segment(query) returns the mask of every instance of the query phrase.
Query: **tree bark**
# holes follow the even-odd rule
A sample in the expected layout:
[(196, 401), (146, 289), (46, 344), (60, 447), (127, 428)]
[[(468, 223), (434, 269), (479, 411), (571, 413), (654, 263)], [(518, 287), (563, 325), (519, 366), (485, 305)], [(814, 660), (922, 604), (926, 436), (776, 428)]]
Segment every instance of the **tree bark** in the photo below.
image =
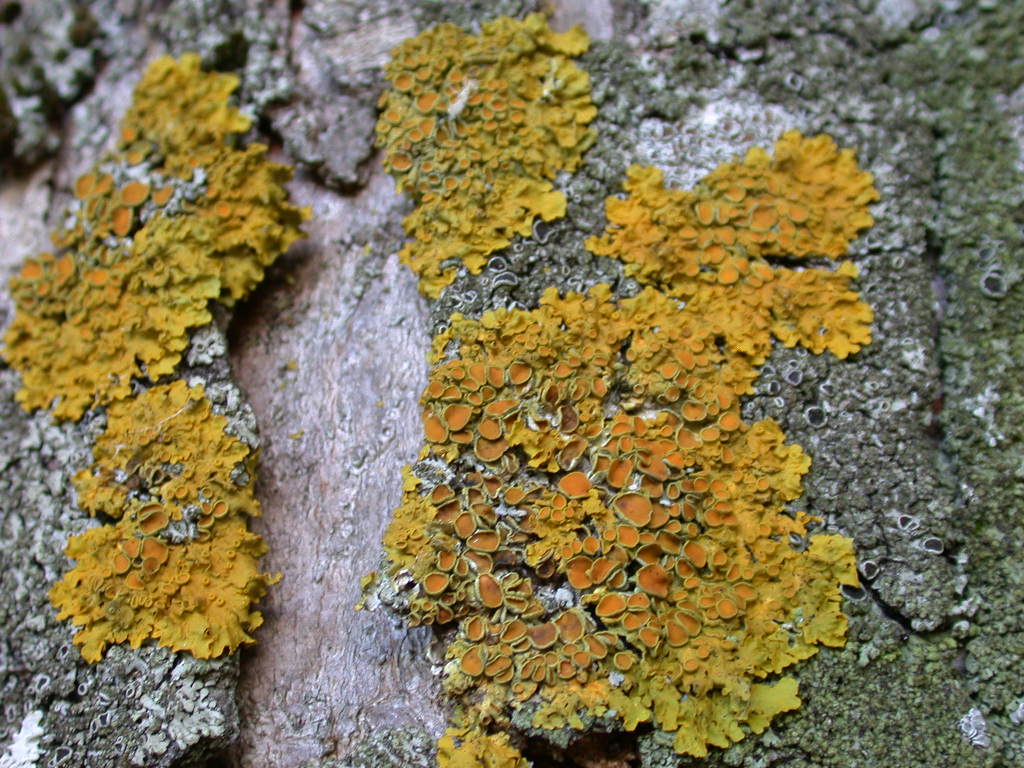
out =
[[(69, 477), (87, 464), (95, 421), (53, 426), (46, 414), (25, 414), (13, 404), (17, 373), (0, 368), (0, 766), (203, 765), (216, 757), (245, 768), (291, 765), (431, 765), (429, 746), (444, 728), (446, 708), (436, 669), (442, 654), (429, 629), (408, 629), (385, 611), (355, 612), (362, 577), (379, 566), (381, 535), (401, 495), (400, 468), (416, 459), (421, 443), (418, 398), (425, 384), (430, 340), (453, 310), (476, 314), (508, 301), (529, 307), (548, 284), (575, 291), (623, 275), (583, 251), (582, 240), (603, 230), (603, 201), (617, 193), (630, 163), (660, 166), (671, 186), (684, 188), (752, 146), (770, 147), (784, 130), (830, 134), (874, 174), (883, 200), (872, 208), (876, 224), (853, 245), (858, 290), (875, 311), (874, 339), (864, 351), (845, 361), (776, 348), (743, 412), (746, 420), (773, 417), (814, 459), (802, 503), (830, 531), (854, 538), (863, 586), (846, 593), (850, 641), (798, 667), (803, 708), (703, 761), (679, 757), (650, 735), (559, 748), (540, 744), (538, 764), (850, 766), (1014, 765), (1024, 758), (1023, 490), (1024, 224), (1019, 192), (1024, 173), (1024, 3), (906, 0), (830, 3), (759, 0), (561, 0), (549, 3), (555, 25), (584, 24), (595, 43), (578, 64), (591, 74), (598, 138), (577, 174), (559, 180), (570, 207), (549, 238), (523, 238), (496, 256), (480, 276), (461, 275), (437, 302), (426, 301), (397, 257), (410, 204), (397, 194), (372, 145), (375, 111), (389, 49), (435, 22), (450, 20), (468, 27), (504, 12), (521, 16), (533, 2), (260, 2), (256, 0), (99, 0), (88, 5), (52, 0), (0, 7), (0, 162), (0, 272), (11, 277), (25, 257), (48, 248), (47, 232), (60, 223), (74, 179), (100, 157), (147, 61), (165, 52), (200, 51), (207, 66), (240, 74), (239, 103), (257, 118), (251, 137), (272, 143), (274, 156), (297, 167), (291, 198), (314, 211), (305, 239), (277, 262), (258, 291), (213, 333), (219, 345), (203, 376), (239, 387), (259, 425), (261, 518), (252, 525), (271, 546), (263, 567), (284, 577), (265, 600), (258, 644), (229, 659), (205, 662), (154, 647), (114, 649), (99, 665), (82, 663), (45, 594), (66, 569), (65, 538), (91, 525), (70, 492)], [(6, 294), (0, 322), (14, 316)]]

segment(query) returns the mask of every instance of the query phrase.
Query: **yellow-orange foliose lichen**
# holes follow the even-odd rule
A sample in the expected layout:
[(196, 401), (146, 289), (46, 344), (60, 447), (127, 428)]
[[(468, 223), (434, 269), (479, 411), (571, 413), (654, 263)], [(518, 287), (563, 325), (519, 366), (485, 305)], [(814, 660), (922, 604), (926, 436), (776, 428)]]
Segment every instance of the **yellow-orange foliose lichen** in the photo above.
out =
[(262, 616), (250, 606), (264, 594), (272, 578), (258, 570), (257, 559), (267, 550), (259, 536), (246, 530), (247, 516), (260, 514), (253, 490), (255, 456), (247, 446), (224, 432), (228, 420), (213, 413), (201, 387), (190, 387), (178, 380), (109, 405), (107, 428), (94, 445), (94, 464), (73, 478), (80, 504), (90, 512), (115, 521), (70, 538), (66, 553), (78, 563), (53, 588), (50, 596), (62, 619), (69, 618), (81, 628), (73, 638), (87, 661), (98, 661), (109, 644), (128, 642), (134, 647), (151, 638), (174, 650), (186, 650), (201, 658), (215, 657), (254, 640), (249, 633), (262, 623)]
[(565, 197), (550, 184), (557, 172), (574, 170), (595, 136), (587, 127), (597, 112), (590, 99), (588, 76), (569, 59), (586, 51), (590, 41), (579, 27), (560, 34), (552, 32), (542, 14), (534, 14), (521, 21), (503, 17), (483, 25), (480, 35), (472, 35), (450, 24), (440, 24), (397, 46), (385, 71), (390, 87), (381, 97), (376, 143), (386, 149), (385, 166), (398, 179), (398, 187), (415, 199), (416, 209), (405, 221), (406, 232), (413, 237), (399, 255), (420, 277), (420, 289), (434, 298), (454, 279), (460, 261), (472, 272), (479, 272), (489, 254), (509, 244), (514, 235), (529, 235), (535, 217), (551, 220), (565, 214)]
[(437, 760), (439, 768), (529, 768), (530, 764), (522, 756), (518, 749), (511, 744), (507, 733), (488, 734), (479, 728), (449, 728), (438, 742)]
[[(856, 233), (873, 222), (866, 205), (879, 198), (871, 175), (858, 169), (852, 149), (839, 150), (827, 135), (810, 138), (790, 130), (776, 143), (774, 157), (757, 147), (750, 150), (742, 162), (724, 163), (689, 191), (664, 189), (662, 171), (648, 167), (631, 166), (624, 186), (629, 197), (607, 200), (608, 232), (587, 242), (590, 251), (624, 261), (628, 274), (684, 300), (699, 303), (700, 313), (722, 326), (731, 347), (746, 352), (757, 364), (765, 361), (773, 335), (787, 346), (801, 345), (818, 354), (826, 349), (843, 359), (870, 341), (871, 310), (849, 286), (857, 271), (852, 263), (844, 260), (836, 271), (773, 267), (765, 257), (843, 256)], [(728, 315), (736, 313), (736, 300), (756, 323), (752, 328), (729, 322)]]
[[(395, 574), (408, 572), (416, 583), (407, 605), (413, 623), (458, 623), (444, 685), (466, 704), (460, 725), (474, 727), (470, 703), (482, 696), (501, 712), (531, 700), (537, 727), (577, 725), (581, 713), (617, 712), (628, 730), (649, 719), (677, 736), (676, 747), (695, 754), (742, 736), (742, 723), (759, 732), (774, 713), (797, 706), (793, 682), (757, 683), (815, 652), (818, 643), (841, 644), (846, 624), (839, 607), (839, 583), (856, 583), (851, 542), (838, 536), (813, 536), (805, 552), (793, 547), (789, 539), (806, 535), (807, 515), (786, 515), (785, 504), (797, 497), (810, 460), (770, 420), (747, 426), (739, 416), (739, 393), (749, 390), (753, 367), (747, 358), (715, 344), (719, 330), (652, 288), (616, 304), (605, 285), (584, 296), (548, 291), (534, 312), (499, 310), (474, 321), (457, 315), (434, 343), (438, 361), (423, 399), (428, 452), (458, 468), (457, 481), (426, 488), (412, 475), (384, 542)], [(572, 589), (571, 604), (555, 608), (537, 593), (559, 587)], [(455, 359), (439, 358), (453, 342), (459, 347)]]
[[(390, 577), (404, 598), (411, 623), (452, 626), (444, 684), (457, 703), (453, 726), (443, 739), (446, 766), (472, 765), (490, 731), (508, 723), (513, 710), (529, 711), (535, 728), (581, 727), (583, 715), (614, 715), (628, 731), (647, 721), (674, 735), (677, 751), (697, 756), (765, 729), (776, 714), (798, 707), (797, 682), (777, 674), (826, 645), (840, 646), (846, 638), (838, 586), (857, 584), (852, 541), (839, 535), (808, 535), (809, 515), (787, 508), (799, 495), (811, 460), (770, 419), (748, 425), (740, 416), (740, 397), (750, 393), (773, 337), (843, 357), (870, 341), (870, 310), (849, 287), (852, 265), (838, 271), (776, 269), (764, 260), (792, 244), (796, 255), (841, 255), (849, 239), (869, 221), (864, 205), (876, 195), (868, 177), (824, 136), (809, 141), (791, 132), (781, 140), (774, 161), (752, 151), (744, 164), (722, 166), (694, 194), (665, 191), (656, 170), (631, 169), (627, 201), (609, 200), (609, 232), (589, 247), (625, 260), (633, 275), (658, 285), (617, 303), (604, 284), (585, 295), (547, 292), (536, 310), (497, 310), (475, 320), (457, 314), (434, 342), (433, 368), (422, 400), (426, 458), (447, 461), (452, 479), (405, 472), (404, 499), (384, 537)], [(745, 191), (722, 192), (739, 211), (748, 192), (757, 199), (746, 213), (719, 214), (717, 190), (729, 178)], [(777, 225), (799, 205), (800, 230)], [(758, 217), (761, 210), (773, 210), (775, 225)], [(496, 750), (510, 766), (521, 756)]]
[(17, 396), (26, 409), (52, 406), (56, 419), (77, 419), (91, 407), (106, 406), (107, 429), (94, 445), (92, 466), (73, 479), (81, 507), (112, 522), (70, 538), (66, 553), (78, 562), (50, 592), (59, 614), (81, 628), (74, 637), (87, 661), (99, 661), (109, 643), (129, 642), (135, 648), (148, 639), (205, 658), (235, 650), (263, 620), (252, 607), (273, 580), (256, 567), (266, 545), (247, 529), (247, 517), (259, 513), (253, 491), (255, 456), (246, 445), (225, 433), (226, 418), (214, 414), (201, 387), (190, 387), (180, 380), (138, 389), (174, 372), (192, 328), (211, 322), (210, 300), (232, 305), (261, 281), (264, 269), (300, 235), (299, 225), (309, 212), (289, 205), (283, 185), (291, 171), (266, 160), (264, 145), (235, 148), (232, 135), (249, 128), (249, 120), (228, 103), (238, 78), (200, 71), (198, 56), (185, 54), (179, 61), (167, 57), (154, 61), (135, 90), (133, 104), (122, 122), (118, 149), (74, 183), (75, 202), (64, 227), (53, 235), (55, 251), (28, 260), (10, 286), (18, 311), (5, 337), (4, 357), (21, 372), (24, 386)]
[(17, 397), (25, 409), (52, 407), (55, 419), (77, 419), (88, 409), (130, 395), (132, 378), (156, 379), (173, 371), (188, 340), (188, 330), (210, 322), (209, 300), (230, 304), (246, 295), (259, 282), (266, 267), (302, 234), (298, 226), (308, 213), (289, 204), (283, 184), (291, 170), (266, 160), (266, 147), (255, 143), (241, 150), (233, 145), (232, 135), (248, 128), (250, 120), (227, 102), (238, 81), (236, 76), (201, 72), (197, 55), (185, 55), (179, 61), (166, 57), (154, 61), (135, 90), (133, 105), (122, 122), (118, 149), (74, 183), (75, 201), (65, 226), (53, 235), (55, 250), (28, 260), (9, 286), (18, 311), (5, 336), (4, 358), (22, 374), (23, 386)]

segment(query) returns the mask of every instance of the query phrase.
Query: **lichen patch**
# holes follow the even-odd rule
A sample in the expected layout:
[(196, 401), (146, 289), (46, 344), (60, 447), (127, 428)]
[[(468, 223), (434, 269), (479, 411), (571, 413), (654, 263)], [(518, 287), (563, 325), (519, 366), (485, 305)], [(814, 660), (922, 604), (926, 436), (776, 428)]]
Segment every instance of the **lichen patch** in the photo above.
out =
[(103, 523), (70, 539), (65, 552), (76, 564), (49, 592), (59, 617), (79, 627), (74, 639), (88, 662), (99, 661), (110, 644), (129, 642), (135, 649), (147, 640), (206, 659), (254, 642), (250, 633), (263, 622), (254, 606), (275, 579), (256, 567), (266, 548), (261, 538), (247, 530), (248, 517), (260, 512), (253, 490), (256, 454), (241, 441), (226, 434), (227, 419), (215, 413), (201, 386), (173, 379), (192, 330), (211, 323), (210, 301), (229, 306), (246, 296), (263, 277), (264, 270), (302, 234), (299, 226), (309, 213), (290, 204), (284, 186), (291, 169), (267, 161), (265, 145), (238, 146), (234, 138), (251, 123), (229, 100), (239, 81), (232, 75), (201, 72), (198, 55), (156, 59), (143, 76), (121, 125), (118, 148), (73, 183), (74, 200), (62, 228), (53, 234), (53, 250), (28, 259), (10, 285), (17, 312), (5, 335), (4, 357), (22, 376), (18, 400), (25, 409), (50, 408), (56, 420), (79, 420), (88, 409), (105, 408), (106, 428), (93, 445), (93, 463), (73, 478), (79, 505)]
[(283, 184), (290, 176), (289, 168), (266, 161), (266, 147), (256, 143), (240, 150), (228, 139), (249, 127), (249, 120), (227, 102), (238, 81), (234, 76), (201, 72), (197, 56), (186, 55), (177, 61), (166, 56), (154, 62), (136, 88), (134, 103), (122, 122), (119, 149), (74, 183), (75, 199), (64, 227), (53, 234), (54, 250), (27, 260), (9, 286), (18, 312), (4, 336), (3, 358), (22, 373), (23, 387), (17, 397), (25, 409), (53, 407), (54, 418), (77, 420), (86, 410), (129, 396), (133, 378), (155, 380), (174, 371), (188, 342), (188, 331), (212, 321), (207, 304), (213, 299), (229, 305), (244, 297), (262, 278), (264, 269), (302, 235), (298, 225), (310, 214), (289, 204)]
[(405, 220), (405, 230), (412, 237), (399, 256), (419, 276), (421, 292), (434, 299), (454, 278), (460, 264), (477, 274), (488, 255), (508, 245), (515, 235), (529, 236), (535, 219), (548, 221), (565, 215), (566, 197), (550, 183), (558, 172), (574, 170), (595, 136), (587, 126), (597, 112), (590, 99), (589, 77), (570, 60), (586, 50), (590, 42), (579, 27), (560, 34), (552, 32), (542, 14), (534, 14), (521, 21), (503, 17), (483, 25), (480, 35), (472, 35), (451, 24), (440, 24), (398, 45), (384, 71), (391, 87), (381, 95), (376, 144), (385, 148), (385, 167), (397, 178), (398, 188), (413, 197), (417, 208)]
[[(202, 659), (217, 656), (253, 641), (250, 632), (262, 623), (262, 615), (251, 608), (275, 579), (257, 570), (257, 560), (267, 549), (259, 536), (246, 530), (247, 517), (260, 513), (253, 486), (255, 456), (245, 444), (225, 434), (226, 418), (213, 414), (202, 387), (190, 387), (179, 379), (108, 407), (108, 426), (93, 448), (94, 464), (73, 478), (80, 505), (94, 515), (111, 522), (70, 538), (66, 552), (77, 564), (51, 590), (51, 600), (60, 611), (58, 617), (81, 627), (73, 639), (87, 661), (98, 661), (109, 644), (127, 642), (136, 648), (150, 638), (174, 650), (185, 650)], [(241, 484), (231, 478), (242, 476), (247, 481)]]
[[(842, 261), (835, 271), (776, 266), (768, 262), (771, 257), (806, 258), (811, 256), (842, 258), (856, 234), (873, 223), (866, 205), (879, 198), (870, 174), (858, 169), (852, 150), (839, 150), (827, 135), (807, 138), (791, 130), (778, 139), (773, 156), (758, 147), (750, 150), (742, 160), (724, 163), (689, 190), (665, 189), (662, 171), (651, 167), (630, 166), (624, 186), (627, 198), (609, 198), (606, 206), (609, 225), (604, 235), (587, 240), (589, 251), (623, 261), (627, 274), (692, 304), (698, 302), (702, 313), (721, 328), (731, 346), (747, 351), (759, 365), (767, 356), (772, 335), (787, 346), (801, 345), (818, 354), (827, 349), (841, 359), (869, 343), (872, 311), (849, 285), (858, 272), (852, 262)], [(737, 299), (742, 309), (738, 317), (755, 319), (751, 325), (729, 322)]]
[[(646, 721), (675, 734), (677, 750), (698, 755), (765, 727), (773, 716), (799, 704), (792, 678), (762, 682), (827, 645), (842, 645), (847, 624), (840, 608), (839, 585), (857, 583), (851, 541), (841, 536), (809, 535), (807, 514), (787, 512), (811, 463), (799, 446), (788, 444), (775, 421), (746, 424), (739, 415), (740, 397), (757, 377), (753, 354), (717, 342), (723, 331), (705, 316), (650, 287), (633, 299), (613, 301), (609, 287), (601, 284), (587, 295), (546, 293), (537, 310), (497, 310), (477, 320), (457, 316), (435, 342), (435, 364), (422, 399), (426, 445), (423, 458), (443, 458), (456, 473), (454, 481), (432, 485), (407, 472), (404, 500), (385, 536), (391, 578), (402, 584), (410, 623), (455, 627), (443, 683), (457, 703), (455, 723), (470, 730), (506, 720), (514, 709), (531, 707), (535, 728), (582, 727), (582, 716), (615, 713), (627, 731)], [(572, 607), (553, 607), (544, 595), (567, 589)], [(480, 721), (473, 704), (481, 699), (492, 704), (488, 721)], [(809, 547), (793, 545), (808, 536)]]
[(839, 587), (858, 584), (851, 539), (810, 532), (814, 518), (794, 506), (811, 460), (771, 419), (746, 423), (739, 412), (775, 340), (844, 358), (870, 342), (871, 310), (850, 286), (857, 269), (845, 260), (836, 270), (776, 266), (773, 258), (843, 257), (852, 238), (872, 221), (866, 205), (877, 198), (871, 177), (825, 135), (810, 139), (789, 131), (770, 154), (757, 148), (714, 171), (689, 191), (665, 189), (660, 170), (633, 166), (628, 173), (625, 199), (608, 199), (608, 230), (586, 242), (592, 253), (619, 259), (644, 287), (635, 297), (616, 300), (609, 285), (598, 285), (585, 294), (546, 291), (535, 310), (499, 309), (474, 319), (457, 313), (434, 339), (429, 381), (420, 401), (425, 441), (420, 468), (446, 463), (449, 473), (406, 469), (403, 501), (385, 535), (386, 571), (367, 586), (385, 589), (412, 624), (434, 625), (449, 640), (442, 684), (455, 703), (451, 727), (438, 746), (442, 765), (520, 765), (523, 757), (503, 730), (526, 713), (533, 728), (583, 730), (588, 717), (612, 718), (627, 732), (646, 722), (673, 736), (676, 751), (698, 757), (765, 729), (776, 715), (799, 707), (798, 682), (784, 671), (826, 646), (842, 646), (846, 631)]

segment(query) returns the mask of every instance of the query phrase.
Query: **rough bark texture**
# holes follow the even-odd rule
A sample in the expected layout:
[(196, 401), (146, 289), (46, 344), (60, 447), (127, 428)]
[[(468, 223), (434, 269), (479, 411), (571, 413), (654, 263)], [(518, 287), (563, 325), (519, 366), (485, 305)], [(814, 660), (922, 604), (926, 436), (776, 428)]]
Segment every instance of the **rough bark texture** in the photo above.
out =
[[(262, 288), (230, 319), (225, 336), (206, 328), (196, 371), (211, 381), (237, 381), (260, 425), (262, 518), (255, 526), (271, 544), (265, 567), (284, 576), (268, 597), (258, 645), (234, 658), (208, 663), (156, 649), (116, 649), (101, 664), (85, 665), (70, 644), (71, 628), (56, 622), (45, 592), (69, 565), (62, 552), (67, 535), (90, 524), (74, 502), (68, 477), (86, 464), (96, 419), (54, 427), (46, 414), (25, 415), (12, 402), (18, 375), (0, 368), (0, 766), (204, 765), (215, 755), (243, 767), (427, 765), (444, 718), (430, 631), (409, 631), (385, 612), (354, 613), (361, 577), (377, 565), (381, 533), (400, 494), (399, 467), (415, 458), (421, 441), (417, 406), (429, 339), (451, 313), (534, 303), (546, 284), (576, 290), (610, 280), (621, 295), (637, 290), (615, 263), (588, 255), (581, 240), (603, 228), (603, 199), (617, 191), (629, 163), (657, 164), (674, 186), (685, 186), (753, 144), (768, 146), (786, 129), (829, 133), (877, 177), (876, 226), (854, 244), (860, 291), (876, 312), (873, 344), (846, 362), (779, 349), (766, 367), (743, 416), (774, 418), (814, 459), (804, 502), (826, 530), (854, 537), (864, 588), (847, 592), (850, 643), (798, 667), (803, 708), (776, 720), (771, 729), (700, 761), (681, 758), (651, 733), (615, 743), (627, 764), (654, 766), (1011, 766), (1024, 764), (1024, 461), (1024, 249), (1024, 3), (983, 0), (862, 0), (834, 3), (757, 0), (628, 0), (552, 3), (556, 24), (585, 23), (596, 42), (579, 63), (592, 77), (599, 139), (579, 173), (559, 181), (570, 201), (568, 217), (496, 255), (480, 276), (463, 275), (431, 306), (417, 294), (414, 277), (396, 261), (406, 206), (380, 168), (371, 139), (382, 66), (392, 45), (439, 20), (470, 26), (494, 15), (532, 11), (533, 2), (360, 1), (265, 4), (256, 0), (53, 0), (0, 4), (0, 266), (6, 278), (26, 256), (47, 247), (47, 231), (60, 219), (73, 179), (99, 157), (145, 63), (159, 53), (199, 50), (208, 66), (240, 74), (239, 102), (258, 118), (254, 132), (300, 169), (292, 197), (315, 212), (307, 238), (273, 268)], [(594, 765), (610, 745), (537, 743), (536, 760)], [(222, 408), (244, 423), (248, 407), (226, 394)]]

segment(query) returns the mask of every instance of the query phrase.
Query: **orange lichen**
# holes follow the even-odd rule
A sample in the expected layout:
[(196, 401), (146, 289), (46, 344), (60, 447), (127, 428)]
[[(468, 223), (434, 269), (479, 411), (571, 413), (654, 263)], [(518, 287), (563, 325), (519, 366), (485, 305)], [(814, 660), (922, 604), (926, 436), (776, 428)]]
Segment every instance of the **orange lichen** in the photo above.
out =
[(128, 642), (134, 647), (151, 638), (168, 647), (206, 658), (235, 650), (240, 644), (253, 642), (250, 632), (262, 623), (261, 614), (251, 608), (274, 579), (258, 571), (257, 560), (267, 549), (259, 536), (246, 530), (246, 516), (260, 513), (253, 491), (254, 455), (243, 443), (225, 434), (226, 418), (213, 414), (201, 387), (189, 387), (180, 379), (109, 406), (107, 428), (95, 443), (93, 465), (73, 478), (80, 504), (90, 512), (116, 521), (72, 537), (65, 552), (78, 563), (50, 591), (60, 619), (70, 618), (80, 629), (73, 638), (87, 661), (98, 661), (109, 644)]
[[(857, 583), (851, 541), (841, 536), (807, 536), (808, 515), (785, 509), (799, 494), (810, 459), (769, 420), (747, 425), (740, 416), (740, 397), (750, 393), (773, 338), (845, 357), (870, 341), (871, 310), (849, 286), (857, 270), (847, 261), (836, 270), (774, 268), (765, 258), (779, 255), (840, 257), (858, 231), (871, 223), (865, 204), (877, 198), (870, 176), (858, 170), (850, 150), (839, 152), (826, 136), (809, 140), (792, 131), (779, 140), (774, 158), (752, 149), (742, 163), (724, 164), (690, 192), (664, 190), (660, 171), (631, 168), (627, 200), (608, 200), (609, 231), (587, 247), (626, 262), (627, 273), (656, 286), (616, 303), (605, 285), (585, 296), (547, 291), (536, 310), (498, 310), (475, 320), (456, 315), (434, 342), (434, 368), (422, 399), (426, 457), (447, 460), (456, 479), (433, 487), (408, 472), (404, 499), (384, 539), (393, 577), (412, 576), (406, 602), (411, 623), (455, 624), (444, 686), (459, 701), (449, 754), (478, 756), (490, 727), (507, 723), (512, 711), (529, 705), (535, 728), (583, 727), (581, 716), (615, 714), (627, 731), (646, 721), (675, 734), (675, 749), (695, 756), (764, 729), (776, 714), (799, 706), (796, 682), (788, 677), (762, 682), (827, 645), (842, 645), (846, 627), (837, 586)], [(572, 591), (571, 608), (542, 599), (554, 586)]]
[(589, 39), (579, 27), (560, 34), (552, 32), (542, 14), (534, 14), (521, 21), (503, 17), (483, 25), (480, 35), (474, 35), (444, 23), (398, 45), (384, 71), (392, 87), (381, 96), (376, 143), (386, 149), (385, 166), (398, 179), (398, 188), (414, 198), (417, 208), (405, 221), (406, 232), (413, 237), (399, 255), (420, 277), (420, 289), (432, 298), (454, 279), (460, 261), (473, 273), (479, 272), (489, 254), (509, 244), (514, 235), (529, 235), (535, 217), (550, 220), (565, 215), (565, 197), (550, 184), (557, 172), (574, 170), (595, 136), (586, 126), (597, 113), (590, 100), (588, 76), (569, 60), (587, 50)]
[[(619, 259), (646, 288), (636, 297), (616, 302), (603, 284), (586, 295), (546, 292), (537, 310), (498, 310), (473, 320), (457, 314), (434, 342), (434, 368), (421, 400), (426, 459), (447, 461), (454, 475), (443, 483), (406, 472), (404, 499), (384, 538), (394, 587), (403, 597), (411, 624), (454, 625), (443, 684), (460, 705), (438, 752), (447, 765), (517, 764), (521, 755), (501, 752), (508, 739), (486, 733), (528, 706), (534, 728), (583, 727), (582, 715), (614, 715), (628, 731), (645, 721), (674, 734), (676, 750), (696, 756), (764, 729), (776, 714), (799, 706), (796, 682), (789, 676), (763, 682), (826, 645), (842, 645), (846, 631), (837, 586), (857, 583), (851, 542), (842, 536), (807, 536), (808, 514), (786, 508), (799, 494), (810, 459), (770, 420), (747, 425), (739, 410), (775, 340), (844, 358), (870, 342), (871, 310), (850, 287), (857, 268), (844, 260), (835, 271), (776, 267), (769, 258), (842, 257), (858, 232), (873, 223), (866, 206), (878, 197), (870, 176), (826, 136), (807, 138), (792, 130), (777, 141), (773, 155), (754, 147), (742, 160), (723, 164), (689, 191), (666, 190), (657, 169), (630, 167), (624, 200), (608, 200), (608, 231), (586, 243), (591, 252)], [(501, 18), (477, 38), (443, 25), (397, 48), (387, 74), (393, 88), (382, 97), (377, 142), (388, 149), (385, 164), (419, 205), (405, 223), (412, 240), (402, 254), (432, 298), (453, 279), (459, 262), (478, 272), (488, 254), (528, 231), (535, 216), (563, 215), (564, 201), (547, 182), (559, 168), (573, 169), (591, 137), (585, 126), (593, 116), (585, 77), (565, 58), (586, 48), (585, 37), (555, 39), (539, 16), (520, 23)], [(570, 127), (554, 141), (536, 125)], [(560, 81), (576, 85), (559, 95)]]
[(18, 311), (5, 337), (4, 357), (20, 371), (24, 385), (17, 398), (26, 409), (52, 406), (54, 419), (79, 419), (88, 408), (106, 406), (107, 429), (94, 444), (92, 466), (73, 478), (80, 506), (112, 522), (70, 538), (66, 553), (78, 562), (51, 591), (51, 601), (80, 629), (74, 637), (87, 661), (99, 661), (109, 643), (129, 642), (134, 647), (151, 638), (168, 647), (206, 658), (235, 650), (263, 620), (252, 607), (273, 580), (256, 567), (265, 547), (260, 537), (247, 531), (247, 516), (259, 513), (253, 490), (255, 455), (242, 442), (225, 434), (226, 418), (214, 413), (201, 388), (178, 381), (144, 388), (175, 371), (191, 329), (211, 322), (210, 300), (230, 305), (252, 290), (269, 264), (302, 234), (298, 227), (308, 213), (289, 204), (283, 185), (291, 171), (266, 160), (266, 146), (236, 148), (233, 135), (249, 128), (249, 119), (228, 103), (238, 78), (200, 71), (197, 55), (185, 55), (178, 61), (165, 57), (153, 62), (136, 89), (133, 104), (122, 122), (119, 148), (74, 183), (69, 223), (53, 235), (55, 251), (28, 260), (10, 286)]
[(516, 748), (511, 744), (507, 734), (488, 734), (478, 728), (449, 728), (439, 740), (437, 758), (438, 768), (526, 768), (530, 765)]
[(120, 148), (75, 183), (71, 223), (53, 235), (56, 251), (30, 259), (9, 285), (18, 311), (5, 336), (4, 358), (22, 373), (23, 386), (17, 397), (25, 409), (52, 407), (55, 419), (77, 419), (89, 408), (129, 396), (134, 378), (154, 380), (173, 371), (188, 341), (188, 331), (212, 320), (207, 304), (214, 299), (230, 304), (246, 295), (261, 280), (265, 268), (300, 236), (299, 224), (309, 213), (289, 205), (283, 183), (291, 176), (288, 168), (266, 161), (264, 145), (234, 148), (230, 135), (248, 129), (250, 121), (227, 102), (238, 81), (234, 76), (200, 72), (198, 56), (185, 54), (179, 61), (165, 57), (153, 63), (135, 90), (134, 104), (123, 119)]
[(212, 515), (259, 515), (258, 506), (249, 483), (238, 485), (230, 478), (233, 472), (246, 479), (254, 476), (256, 456), (244, 443), (225, 433), (226, 418), (214, 413), (201, 387), (188, 387), (184, 381), (177, 380), (168, 385), (157, 386), (138, 396), (112, 404), (108, 409), (106, 429), (93, 446), (93, 464), (73, 477), (79, 506), (91, 514), (121, 519), (128, 510), (151, 507), (155, 501), (174, 510), (168, 512), (170, 519), (179, 520), (188, 506), (196, 505), (196, 523), (200, 530), (212, 523)]
[[(585, 296), (547, 291), (536, 310), (497, 310), (476, 320), (457, 315), (434, 342), (435, 365), (422, 398), (427, 456), (445, 459), (457, 473), (454, 482), (430, 486), (407, 472), (404, 500), (384, 538), (393, 577), (412, 576), (407, 606), (411, 623), (456, 624), (444, 686), (460, 703), (455, 720), (472, 730), (507, 721), (511, 712), (530, 703), (535, 728), (583, 727), (581, 716), (614, 713), (628, 731), (647, 720), (676, 735), (677, 750), (696, 755), (743, 737), (743, 726), (759, 733), (775, 714), (798, 706), (795, 681), (758, 682), (815, 653), (819, 644), (842, 645), (846, 623), (839, 607), (839, 584), (857, 583), (851, 541), (839, 536), (812, 536), (805, 550), (790, 540), (806, 536), (810, 516), (785, 509), (799, 494), (810, 459), (769, 420), (747, 425), (740, 416), (740, 395), (749, 392), (757, 375), (758, 349), (721, 343), (749, 319), (739, 311), (726, 318), (735, 328), (726, 336), (721, 315), (703, 316), (699, 297), (684, 304), (652, 288), (617, 303), (601, 284)], [(540, 587), (570, 589), (573, 607), (555, 607), (541, 598)], [(455, 431), (433, 427), (456, 414)], [(484, 439), (503, 447), (483, 454), (478, 447)], [(742, 296), (742, 282), (732, 282), (733, 299)], [(487, 540), (485, 556), (474, 542)]]
[(819, 269), (795, 269), (771, 266), (765, 257), (843, 256), (856, 233), (872, 223), (866, 204), (879, 198), (870, 174), (858, 169), (851, 149), (839, 150), (827, 135), (808, 138), (790, 130), (776, 142), (774, 157), (757, 147), (750, 150), (742, 162), (724, 163), (689, 191), (664, 189), (662, 172), (654, 168), (631, 166), (624, 186), (629, 195), (625, 200), (611, 198), (607, 201), (608, 229), (605, 235), (587, 240), (590, 251), (624, 261), (626, 273), (684, 300), (713, 327), (717, 328), (731, 348), (744, 352), (755, 365), (765, 361), (772, 335), (789, 347), (799, 344), (818, 354), (826, 349), (842, 359), (869, 343), (872, 311), (849, 286), (858, 270), (845, 260), (834, 273)]

